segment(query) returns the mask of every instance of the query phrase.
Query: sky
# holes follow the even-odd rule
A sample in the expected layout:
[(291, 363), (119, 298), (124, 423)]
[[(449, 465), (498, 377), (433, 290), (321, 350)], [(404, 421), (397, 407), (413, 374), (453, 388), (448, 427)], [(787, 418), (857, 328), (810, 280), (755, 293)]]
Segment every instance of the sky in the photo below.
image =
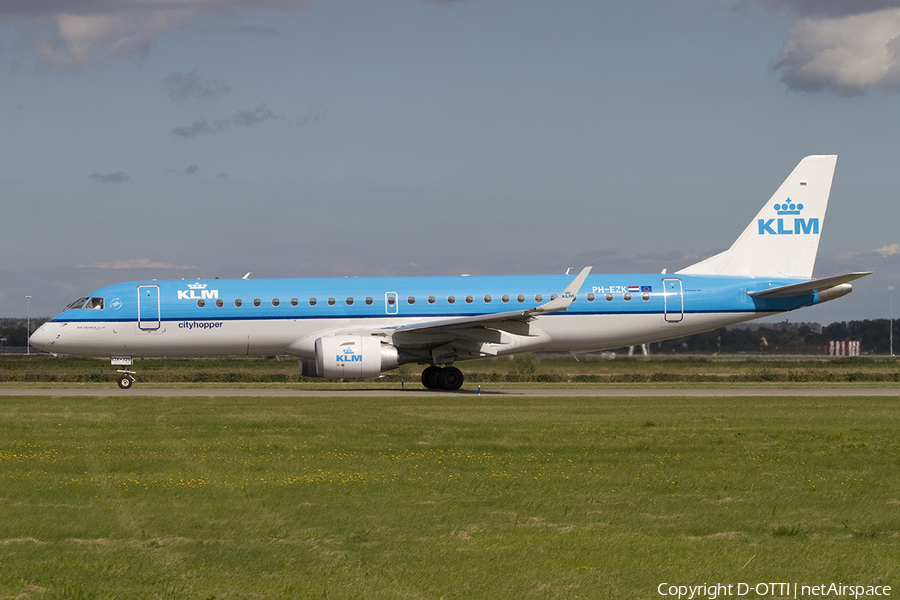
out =
[(840, 155), (814, 276), (869, 270), (875, 274), (855, 282), (853, 295), (787, 315), (791, 321), (831, 322), (888, 317), (900, 278), (900, 160), (900, 0), (716, 0), (603, 2), (576, 0), (0, 0), (0, 316), (50, 316), (101, 285), (143, 279), (386, 275), (552, 273), (594, 265), (594, 272), (672, 272), (729, 247), (804, 155)]

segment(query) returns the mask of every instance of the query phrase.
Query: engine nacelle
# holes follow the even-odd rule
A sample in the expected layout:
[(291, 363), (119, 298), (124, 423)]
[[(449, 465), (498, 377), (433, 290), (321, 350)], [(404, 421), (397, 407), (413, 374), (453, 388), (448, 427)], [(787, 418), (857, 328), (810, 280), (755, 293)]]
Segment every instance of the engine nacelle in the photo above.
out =
[(330, 378), (374, 378), (379, 376), (381, 372), (395, 368), (400, 364), (398, 350), (390, 344), (384, 344), (375, 337), (347, 335), (349, 336), (326, 336), (316, 339), (315, 344), (316, 359), (299, 359), (301, 375)]

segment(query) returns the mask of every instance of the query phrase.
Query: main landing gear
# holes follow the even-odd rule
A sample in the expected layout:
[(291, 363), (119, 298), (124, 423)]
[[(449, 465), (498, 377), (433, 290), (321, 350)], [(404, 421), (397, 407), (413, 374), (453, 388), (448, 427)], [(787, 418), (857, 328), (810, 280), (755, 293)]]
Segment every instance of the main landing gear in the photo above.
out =
[(422, 373), (421, 379), (424, 386), (429, 389), (458, 390), (462, 385), (464, 381), (464, 375), (458, 368), (450, 366), (446, 367), (428, 366)]

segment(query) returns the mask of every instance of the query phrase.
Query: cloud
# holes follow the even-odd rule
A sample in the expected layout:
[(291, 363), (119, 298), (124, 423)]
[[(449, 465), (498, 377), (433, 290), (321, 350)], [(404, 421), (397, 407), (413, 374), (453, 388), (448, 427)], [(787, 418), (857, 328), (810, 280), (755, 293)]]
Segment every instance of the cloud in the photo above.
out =
[(833, 18), (875, 12), (900, 5), (897, 0), (750, 0), (741, 0), (736, 6), (740, 9), (745, 8), (755, 4), (760, 5), (772, 11), (787, 11), (798, 17), (816, 17)]
[[(84, 69), (111, 59), (149, 54), (153, 41), (176, 27), (194, 25), (207, 28), (221, 20), (229, 21), (235, 13), (261, 9), (276, 10), (297, 10), (307, 7), (313, 0), (77, 0), (13, 0), (0, 3), (0, 20), (5, 19), (18, 21), (36, 55), (46, 64), (59, 69)], [(260, 33), (252, 26), (242, 26), (236, 30), (254, 34)]]
[(194, 164), (191, 165), (184, 169), (183, 173), (196, 176), (200, 169), (198, 165)]
[(282, 118), (274, 113), (264, 104), (260, 104), (255, 110), (241, 110), (230, 117), (209, 123), (206, 119), (201, 119), (188, 126), (173, 128), (170, 133), (187, 138), (194, 138), (201, 134), (221, 132), (235, 125), (253, 126), (269, 120)]
[(870, 13), (833, 18), (808, 18), (799, 20), (790, 30), (780, 58), (773, 63), (772, 69), (780, 72), (782, 81), (791, 89), (808, 92), (831, 91), (843, 96), (863, 95), (873, 89), (900, 90), (900, 7)]
[(139, 258), (141, 259), (122, 260), (118, 259), (112, 262), (97, 262), (89, 264), (80, 264), (78, 268), (119, 269), (142, 269), (146, 268), (157, 269), (195, 269), (198, 267), (192, 266), (184, 266), (154, 261), (147, 258)]
[(875, 253), (879, 254), (883, 257), (900, 254), (900, 244), (896, 243), (892, 243), (881, 247), (874, 250)]
[(756, 4), (771, 10), (788, 12), (797, 19), (787, 34), (780, 56), (771, 65), (772, 70), (780, 73), (782, 82), (792, 90), (806, 92), (830, 92), (847, 97), (863, 95), (873, 90), (900, 91), (900, 0), (742, 0), (737, 6), (743, 8)]
[(111, 174), (103, 174), (98, 172), (92, 173), (89, 177), (94, 180), (101, 183), (123, 183), (131, 181), (132, 179), (130, 175), (123, 171), (119, 171)]
[(167, 77), (165, 81), (168, 88), (170, 97), (173, 101), (184, 100), (191, 98), (204, 99), (215, 99), (227, 93), (231, 89), (229, 85), (213, 80), (201, 80), (198, 74), (199, 69), (195, 68), (188, 73), (176, 72)]

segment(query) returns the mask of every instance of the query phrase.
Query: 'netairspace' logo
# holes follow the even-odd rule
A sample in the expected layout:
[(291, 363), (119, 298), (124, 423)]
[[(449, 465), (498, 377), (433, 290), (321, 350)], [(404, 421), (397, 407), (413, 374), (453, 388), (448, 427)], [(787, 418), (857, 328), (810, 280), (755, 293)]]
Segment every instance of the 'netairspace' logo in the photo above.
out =
[[(793, 203), (789, 198), (783, 203), (776, 203), (774, 207), (779, 217), (768, 219), (758, 219), (758, 235), (800, 235), (819, 234), (819, 218), (804, 219), (799, 216), (804, 207), (801, 203)], [(793, 216), (793, 222), (788, 216)]]
[(878, 585), (848, 585), (841, 583), (802, 584), (795, 582), (719, 583), (696, 585), (676, 585), (665, 582), (657, 586), (657, 595), (665, 597), (669, 597), (679, 600), (721, 600), (729, 598), (764, 598), (768, 597), (789, 598), (796, 600), (804, 600), (823, 597), (850, 598), (857, 600), (868, 598), (891, 597), (892, 586)]

